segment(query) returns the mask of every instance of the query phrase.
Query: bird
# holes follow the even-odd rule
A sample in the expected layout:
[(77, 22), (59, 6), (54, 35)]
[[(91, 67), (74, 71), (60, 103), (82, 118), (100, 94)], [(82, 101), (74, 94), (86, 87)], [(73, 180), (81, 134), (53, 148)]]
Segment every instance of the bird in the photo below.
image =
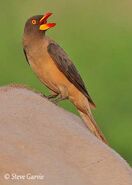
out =
[(72, 61), (62, 47), (57, 44), (56, 42), (46, 35), (46, 31), (52, 27), (56, 26), (56, 23), (47, 23), (48, 19), (53, 13), (48, 12), (43, 15), (36, 15), (31, 17), (26, 21), (24, 29), (23, 38), (23, 50), (28, 63), (41, 82), (50, 90), (51, 94), (47, 98), (58, 102), (62, 100), (68, 99), (74, 104), (88, 129), (99, 139), (105, 143), (108, 143), (95, 121), (92, 114), (91, 109), (96, 107), (96, 106), (89, 94), (81, 77), (78, 71)]

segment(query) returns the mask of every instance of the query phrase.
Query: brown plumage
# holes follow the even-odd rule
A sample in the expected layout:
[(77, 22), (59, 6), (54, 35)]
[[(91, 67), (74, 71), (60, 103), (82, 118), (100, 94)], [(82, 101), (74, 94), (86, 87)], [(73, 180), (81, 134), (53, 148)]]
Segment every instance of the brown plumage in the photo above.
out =
[(56, 25), (53, 23), (47, 23), (47, 20), (51, 13), (47, 13), (46, 15), (42, 16), (43, 15), (34, 16), (29, 19), (28, 20), (25, 25), (23, 41), (23, 47), (26, 58), (29, 64), (33, 70), (37, 75), (41, 82), (49, 88), (53, 95), (49, 98), (59, 98), (56, 100), (68, 99), (75, 105), (79, 112), (86, 125), (89, 129), (95, 135), (104, 142), (107, 143), (103, 135), (97, 126), (95, 121), (93, 118), (90, 108), (95, 107), (95, 105), (88, 92), (80, 75), (77, 70), (75, 66), (70, 59), (63, 49), (55, 42), (45, 35), (46, 30)]

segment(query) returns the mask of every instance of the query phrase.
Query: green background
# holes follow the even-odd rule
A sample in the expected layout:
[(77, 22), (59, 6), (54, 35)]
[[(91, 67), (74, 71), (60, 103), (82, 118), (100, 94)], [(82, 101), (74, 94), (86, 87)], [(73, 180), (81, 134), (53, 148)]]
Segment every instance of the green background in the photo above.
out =
[[(106, 1), (104, 0), (91, 0), (87, 1), (81, 0), (55, 0), (38, 0), (34, 1), (30, 0), (23, 1), (17, 0), (11, 1), (1, 1), (0, 6), (0, 55), (0, 86), (12, 83), (19, 83), (26, 84), (42, 92), (47, 94), (47, 90), (38, 80), (28, 65), (24, 57), (22, 47), (22, 40), (23, 30), (26, 19), (33, 15), (40, 14), (49, 11), (53, 12), (54, 14), (50, 20), (57, 23), (56, 27), (48, 31), (48, 35), (58, 42), (67, 52), (77, 67), (93, 99), (96, 103), (97, 107), (94, 114), (96, 120), (112, 147), (118, 152), (132, 165), (132, 82), (132, 3), (128, 0), (123, 1), (117, 0)], [(70, 111), (77, 113), (75, 108), (67, 101), (60, 104)]]

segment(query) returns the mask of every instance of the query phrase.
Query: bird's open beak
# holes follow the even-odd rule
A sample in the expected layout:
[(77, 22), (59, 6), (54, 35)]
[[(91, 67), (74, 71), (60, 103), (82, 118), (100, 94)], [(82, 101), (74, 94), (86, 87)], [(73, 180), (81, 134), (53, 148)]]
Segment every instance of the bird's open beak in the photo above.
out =
[(50, 28), (55, 26), (57, 24), (53, 23), (47, 23), (47, 19), (53, 14), (51, 13), (46, 13), (40, 20), (40, 22), (39, 20), (40, 25), (39, 29), (43, 31), (45, 31)]

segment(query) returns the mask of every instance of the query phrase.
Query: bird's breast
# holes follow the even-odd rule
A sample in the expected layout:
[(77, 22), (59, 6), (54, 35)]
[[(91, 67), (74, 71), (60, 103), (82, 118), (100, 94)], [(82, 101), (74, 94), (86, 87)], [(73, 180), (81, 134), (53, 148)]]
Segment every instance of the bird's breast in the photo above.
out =
[(43, 45), (39, 44), (41, 45), (32, 46), (27, 48), (25, 46), (25, 48), (29, 63), (32, 69), (36, 74), (42, 83), (44, 84), (50, 89), (56, 92), (57, 93), (59, 93), (59, 87), (68, 84), (69, 82), (62, 72), (60, 72), (56, 65), (48, 53), (47, 48), (47, 44)]

